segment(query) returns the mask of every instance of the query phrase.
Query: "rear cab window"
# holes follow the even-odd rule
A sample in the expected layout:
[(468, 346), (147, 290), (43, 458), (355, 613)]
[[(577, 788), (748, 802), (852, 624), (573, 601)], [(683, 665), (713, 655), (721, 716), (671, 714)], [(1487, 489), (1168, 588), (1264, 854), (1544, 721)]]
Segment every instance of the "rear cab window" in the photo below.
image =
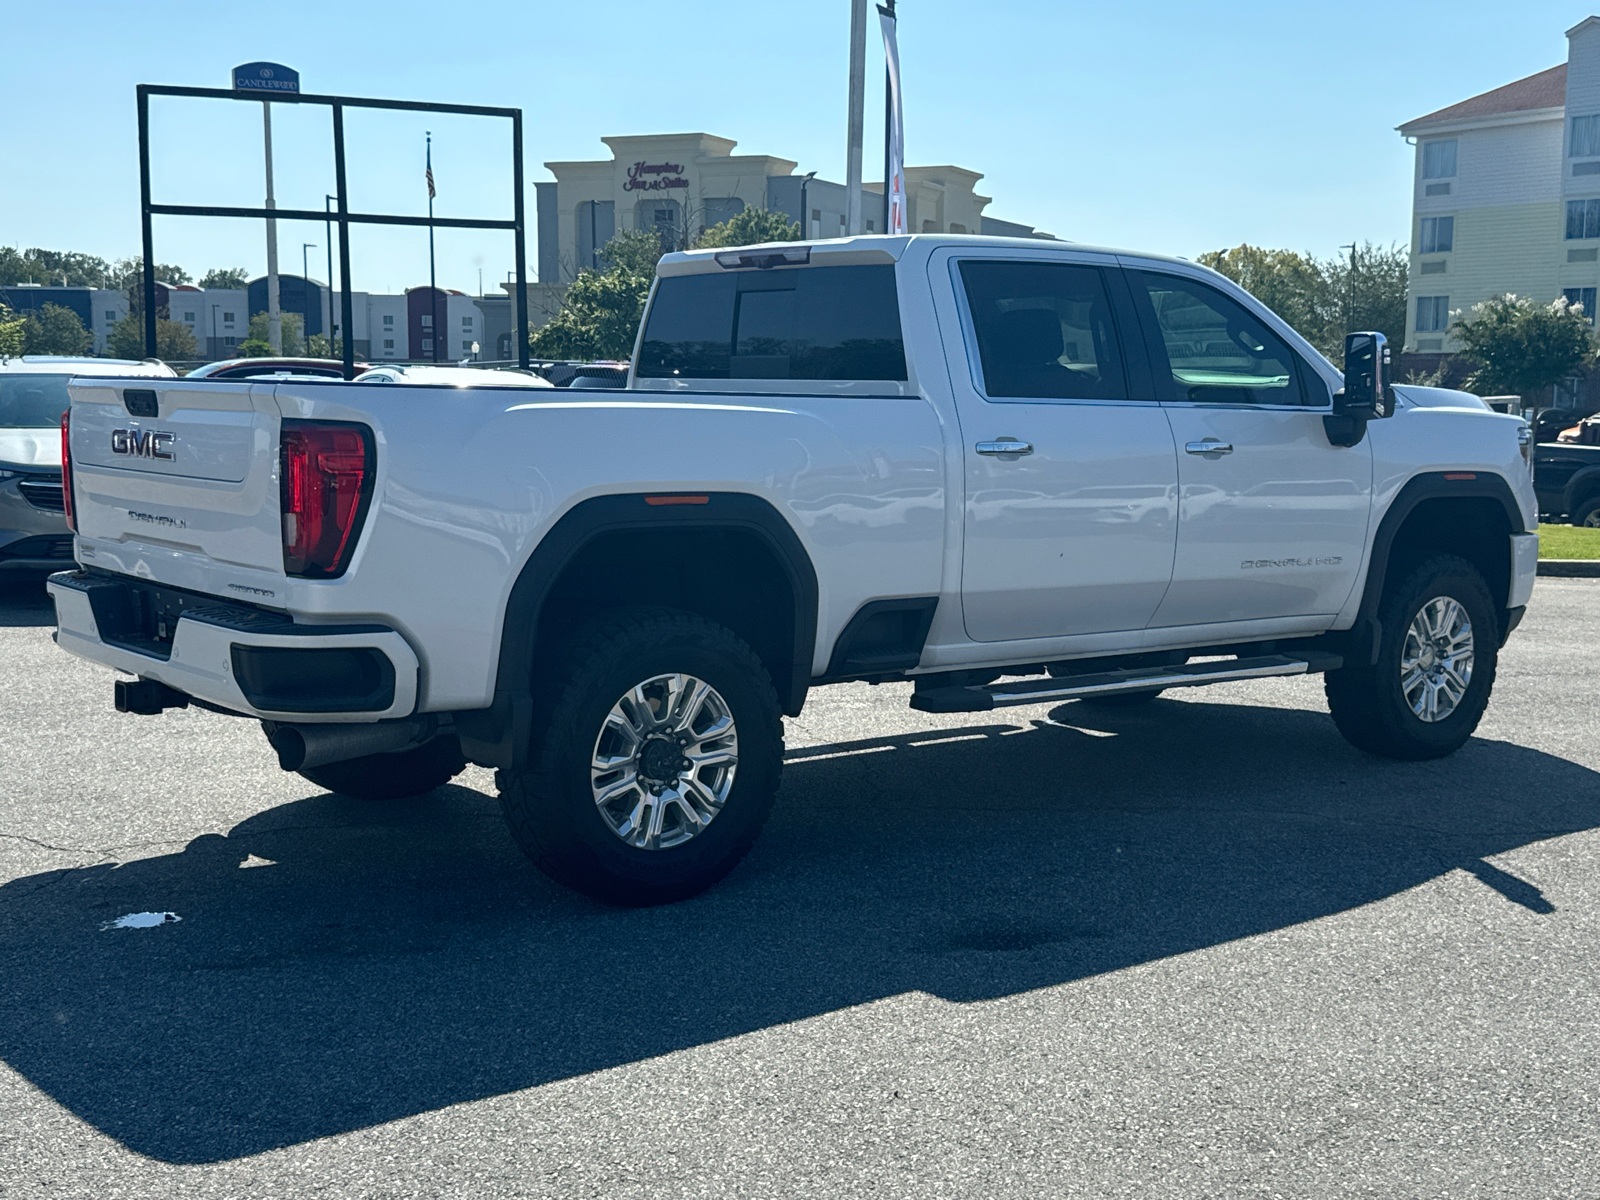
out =
[(658, 281), (641, 342), (636, 373), (638, 379), (697, 380), (904, 381), (908, 379), (894, 266), (873, 264), (737, 270), (663, 277)]
[(1007, 259), (959, 261), (959, 270), (981, 366), (985, 395), (992, 399), (1058, 399), (1125, 400), (1130, 393), (1103, 270), (1092, 265)]

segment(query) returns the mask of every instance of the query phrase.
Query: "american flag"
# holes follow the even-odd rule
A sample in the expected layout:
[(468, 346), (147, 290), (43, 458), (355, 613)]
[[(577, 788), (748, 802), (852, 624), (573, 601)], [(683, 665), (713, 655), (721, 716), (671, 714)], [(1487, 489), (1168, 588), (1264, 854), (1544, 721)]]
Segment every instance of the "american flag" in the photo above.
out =
[(426, 167), (426, 180), (429, 200), (436, 199), (436, 193), (433, 173), (431, 167), (431, 134), (429, 134), (427, 142)]

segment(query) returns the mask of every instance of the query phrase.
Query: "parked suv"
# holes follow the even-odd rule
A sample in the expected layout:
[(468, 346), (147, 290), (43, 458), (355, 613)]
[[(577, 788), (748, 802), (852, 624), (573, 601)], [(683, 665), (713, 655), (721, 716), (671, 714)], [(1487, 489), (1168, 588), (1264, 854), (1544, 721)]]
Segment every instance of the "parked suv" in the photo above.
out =
[(61, 422), (70, 402), (67, 384), (75, 375), (175, 377), (164, 364), (80, 357), (25, 356), (0, 359), (0, 576), (42, 576), (72, 564), (72, 537), (64, 517), (61, 475)]

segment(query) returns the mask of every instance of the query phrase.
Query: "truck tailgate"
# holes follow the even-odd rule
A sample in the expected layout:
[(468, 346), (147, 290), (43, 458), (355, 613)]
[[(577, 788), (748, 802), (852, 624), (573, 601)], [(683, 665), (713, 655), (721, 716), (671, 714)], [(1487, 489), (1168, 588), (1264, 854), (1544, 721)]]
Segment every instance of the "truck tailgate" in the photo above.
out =
[[(139, 574), (138, 560), (148, 551), (157, 559), (182, 554), (283, 575), (278, 488), (279, 415), (272, 384), (205, 382), (150, 387), (145, 380), (81, 381), (73, 383), (70, 434), (77, 529), (80, 537), (93, 540), (99, 565)], [(153, 391), (157, 398), (157, 416), (133, 415), (125, 394), (134, 391), (133, 410)]]

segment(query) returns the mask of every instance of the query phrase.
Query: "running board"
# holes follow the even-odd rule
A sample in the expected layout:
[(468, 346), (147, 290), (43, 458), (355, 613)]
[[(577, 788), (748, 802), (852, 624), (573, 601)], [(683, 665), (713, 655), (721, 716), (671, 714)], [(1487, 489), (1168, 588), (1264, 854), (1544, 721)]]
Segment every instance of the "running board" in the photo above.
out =
[(1033, 679), (971, 687), (947, 686), (915, 691), (909, 703), (913, 709), (932, 713), (981, 712), (1001, 707), (1062, 701), (1104, 695), (1272, 677), (1319, 673), (1338, 669), (1342, 664), (1341, 656), (1317, 653), (1294, 656), (1281, 655), (1241, 658), (1172, 667), (1132, 669), (1061, 678)]

